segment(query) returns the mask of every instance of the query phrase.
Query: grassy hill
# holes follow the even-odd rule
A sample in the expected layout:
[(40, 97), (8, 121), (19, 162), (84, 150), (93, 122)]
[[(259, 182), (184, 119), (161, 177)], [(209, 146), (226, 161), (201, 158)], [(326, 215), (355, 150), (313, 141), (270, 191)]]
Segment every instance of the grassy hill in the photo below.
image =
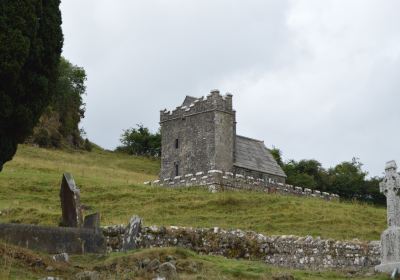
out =
[[(378, 274), (366, 276), (366, 272), (335, 271), (313, 272), (301, 270), (285, 269), (266, 265), (260, 261), (234, 260), (216, 256), (202, 256), (181, 248), (159, 248), (131, 251), (127, 253), (114, 253), (106, 255), (94, 255), (72, 256), (69, 264), (54, 262), (49, 256), (21, 248), (0, 243), (0, 279), (42, 279), (46, 275), (56, 276), (65, 279), (76, 279), (71, 277), (83, 271), (95, 271), (99, 272), (100, 279), (114, 280), (131, 279), (155, 279), (154, 273), (137, 267), (143, 259), (151, 260), (158, 259), (164, 262), (167, 256), (175, 259), (180, 279), (196, 280), (217, 279), (248, 279), (281, 280), (289, 279), (306, 280), (328, 279), (333, 280), (350, 279), (357, 280), (365, 279), (372, 280), (382, 280), (389, 279), (386, 275)], [(52, 266), (51, 273), (47, 268)]]
[(59, 188), (62, 172), (71, 172), (81, 191), (81, 201), (86, 207), (86, 213), (101, 211), (103, 225), (126, 223), (131, 215), (137, 214), (144, 218), (145, 224), (193, 226), (194, 227), (209, 227), (236, 228), (251, 230), (270, 235), (277, 234), (311, 235), (326, 238), (343, 239), (378, 240), (386, 225), (386, 212), (384, 208), (356, 202), (329, 202), (318, 199), (275, 195), (251, 192), (229, 192), (213, 194), (201, 188), (170, 189), (158, 187), (144, 186), (142, 182), (156, 178), (159, 170), (159, 161), (109, 152), (98, 149), (92, 152), (63, 151), (42, 149), (30, 146), (21, 145), (13, 161), (6, 164), (4, 171), (0, 173), (0, 222), (13, 222), (58, 225), (60, 216)]
[[(63, 172), (71, 172), (81, 191), (81, 201), (85, 206), (86, 214), (97, 211), (102, 212), (102, 225), (126, 223), (132, 214), (137, 214), (144, 218), (145, 224), (194, 226), (192, 227), (208, 227), (237, 228), (269, 234), (287, 234), (320, 236), (324, 238), (374, 240), (379, 239), (380, 232), (385, 228), (385, 209), (357, 202), (330, 202), (319, 199), (274, 195), (251, 192), (229, 192), (212, 194), (201, 188), (185, 188), (175, 189), (145, 186), (141, 182), (156, 179), (159, 168), (159, 161), (109, 152), (98, 149), (92, 152), (49, 150), (22, 145), (13, 161), (6, 164), (4, 171), (0, 173), (0, 222), (12, 222), (57, 225), (61, 216), (59, 196), (60, 181)], [(385, 275), (362, 272), (354, 274), (347, 271), (334, 271), (316, 272), (293, 270), (269, 266), (257, 261), (231, 260), (221, 257), (201, 256), (187, 250), (176, 248), (150, 249), (99, 256), (95, 255), (72, 256), (70, 265), (55, 263), (47, 255), (0, 243), (0, 279), (38, 279), (46, 275), (60, 276), (66, 279), (85, 270), (95, 270), (100, 272), (102, 279), (131, 279), (129, 275), (135, 275), (136, 279), (152, 279), (154, 275), (140, 270), (132, 270), (140, 260), (157, 258), (161, 260), (168, 255), (177, 258), (177, 268), (182, 279), (292, 279), (284, 276), (290, 275), (298, 279), (388, 279)], [(39, 258), (41, 265), (36, 266)], [(47, 268), (52, 267), (51, 273)]]

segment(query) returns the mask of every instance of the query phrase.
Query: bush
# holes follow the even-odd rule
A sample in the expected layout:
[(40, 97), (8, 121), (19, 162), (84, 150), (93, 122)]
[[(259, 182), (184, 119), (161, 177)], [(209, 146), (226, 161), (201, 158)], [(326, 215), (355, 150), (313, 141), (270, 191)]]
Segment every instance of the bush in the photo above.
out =
[(50, 136), (48, 130), (44, 128), (40, 128), (34, 138), (34, 143), (35, 143), (41, 147), (49, 147), (50, 145)]
[(91, 142), (86, 138), (84, 141), (84, 149), (87, 151), (91, 152), (93, 148), (93, 146)]
[(137, 129), (133, 128), (125, 130), (121, 137), (120, 141), (124, 145), (117, 148), (117, 151), (125, 152), (129, 154), (138, 155), (142, 155), (158, 157), (161, 155), (161, 134), (158, 132), (153, 134), (149, 130), (142, 125), (137, 125), (138, 127)]
[[(80, 149), (87, 149), (83, 137), (85, 135), (83, 130), (79, 128), (79, 123), (84, 116), (85, 108), (82, 98), (86, 90), (85, 84), (86, 76), (84, 69), (71, 64), (68, 60), (62, 57), (58, 69), (60, 74), (56, 83), (55, 95), (50, 104), (40, 118), (38, 123), (35, 128), (32, 136), (28, 142), (32, 142), (42, 147), (48, 147), (59, 148), (63, 145)], [(47, 130), (47, 134), (43, 132), (43, 128)], [(43, 139), (46, 137), (50, 139)]]

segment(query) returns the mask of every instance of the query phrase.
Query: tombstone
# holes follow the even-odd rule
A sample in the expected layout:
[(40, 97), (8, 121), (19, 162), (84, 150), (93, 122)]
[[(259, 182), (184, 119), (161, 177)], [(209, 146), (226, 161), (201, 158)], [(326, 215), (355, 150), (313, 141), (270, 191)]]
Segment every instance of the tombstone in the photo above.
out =
[(62, 226), (69, 227), (82, 227), (83, 224), (82, 213), (80, 202), (80, 190), (76, 186), (75, 182), (71, 174), (68, 173), (64, 173), (62, 179), (61, 187), (60, 192), (60, 196), (62, 212)]
[(96, 213), (92, 214), (85, 216), (84, 221), (84, 228), (90, 228), (98, 230), (100, 227), (100, 215), (99, 213)]
[(136, 216), (133, 216), (130, 220), (129, 224), (128, 225), (125, 230), (124, 237), (123, 235), (122, 250), (125, 251), (135, 249), (138, 247), (138, 238), (141, 232), (141, 225), (142, 221), (140, 217)]
[(396, 269), (400, 269), (400, 192), (399, 194), (400, 186), (400, 176), (397, 172), (397, 166), (394, 160), (386, 163), (384, 180), (380, 184), (380, 191), (386, 196), (387, 206), (387, 218), (388, 228), (381, 234), (381, 264), (375, 267), (376, 271), (390, 273)]

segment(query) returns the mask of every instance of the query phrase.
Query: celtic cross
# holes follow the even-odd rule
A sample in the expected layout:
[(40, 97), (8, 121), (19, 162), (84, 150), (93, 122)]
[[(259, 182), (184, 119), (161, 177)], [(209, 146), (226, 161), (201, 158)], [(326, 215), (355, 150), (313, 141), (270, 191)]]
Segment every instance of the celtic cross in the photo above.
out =
[(398, 227), (400, 226), (400, 198), (399, 194), (400, 186), (400, 176), (397, 172), (397, 166), (395, 161), (390, 161), (386, 163), (384, 180), (380, 183), (379, 188), (380, 186), (380, 192), (386, 196), (387, 204), (387, 218), (388, 226), (391, 227), (393, 226)]

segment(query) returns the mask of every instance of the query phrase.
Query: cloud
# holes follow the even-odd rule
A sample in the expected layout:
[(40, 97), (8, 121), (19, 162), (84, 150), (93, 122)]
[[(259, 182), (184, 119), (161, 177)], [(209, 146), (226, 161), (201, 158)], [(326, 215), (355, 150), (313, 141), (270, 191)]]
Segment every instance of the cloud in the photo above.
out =
[(142, 123), (156, 130), (158, 126), (159, 109), (178, 106), (186, 94), (198, 96), (207, 94), (210, 89), (217, 88), (234, 93), (234, 105), (237, 111), (239, 133), (265, 140), (268, 146), (274, 145), (282, 149), (286, 158), (315, 158), (328, 167), (355, 156), (360, 158), (372, 175), (380, 175), (386, 160), (400, 158), (400, 152), (396, 141), (400, 134), (395, 128), (399, 117), (399, 101), (400, 34), (397, 30), (400, 20), (397, 15), (400, 5), (397, 1), (243, 1), (220, 0), (216, 1), (129, 1), (69, 0), (62, 3), (65, 39), (64, 55), (74, 63), (84, 67), (88, 73), (87, 116), (83, 124), (90, 138), (101, 145), (110, 148), (116, 147), (121, 130)]

